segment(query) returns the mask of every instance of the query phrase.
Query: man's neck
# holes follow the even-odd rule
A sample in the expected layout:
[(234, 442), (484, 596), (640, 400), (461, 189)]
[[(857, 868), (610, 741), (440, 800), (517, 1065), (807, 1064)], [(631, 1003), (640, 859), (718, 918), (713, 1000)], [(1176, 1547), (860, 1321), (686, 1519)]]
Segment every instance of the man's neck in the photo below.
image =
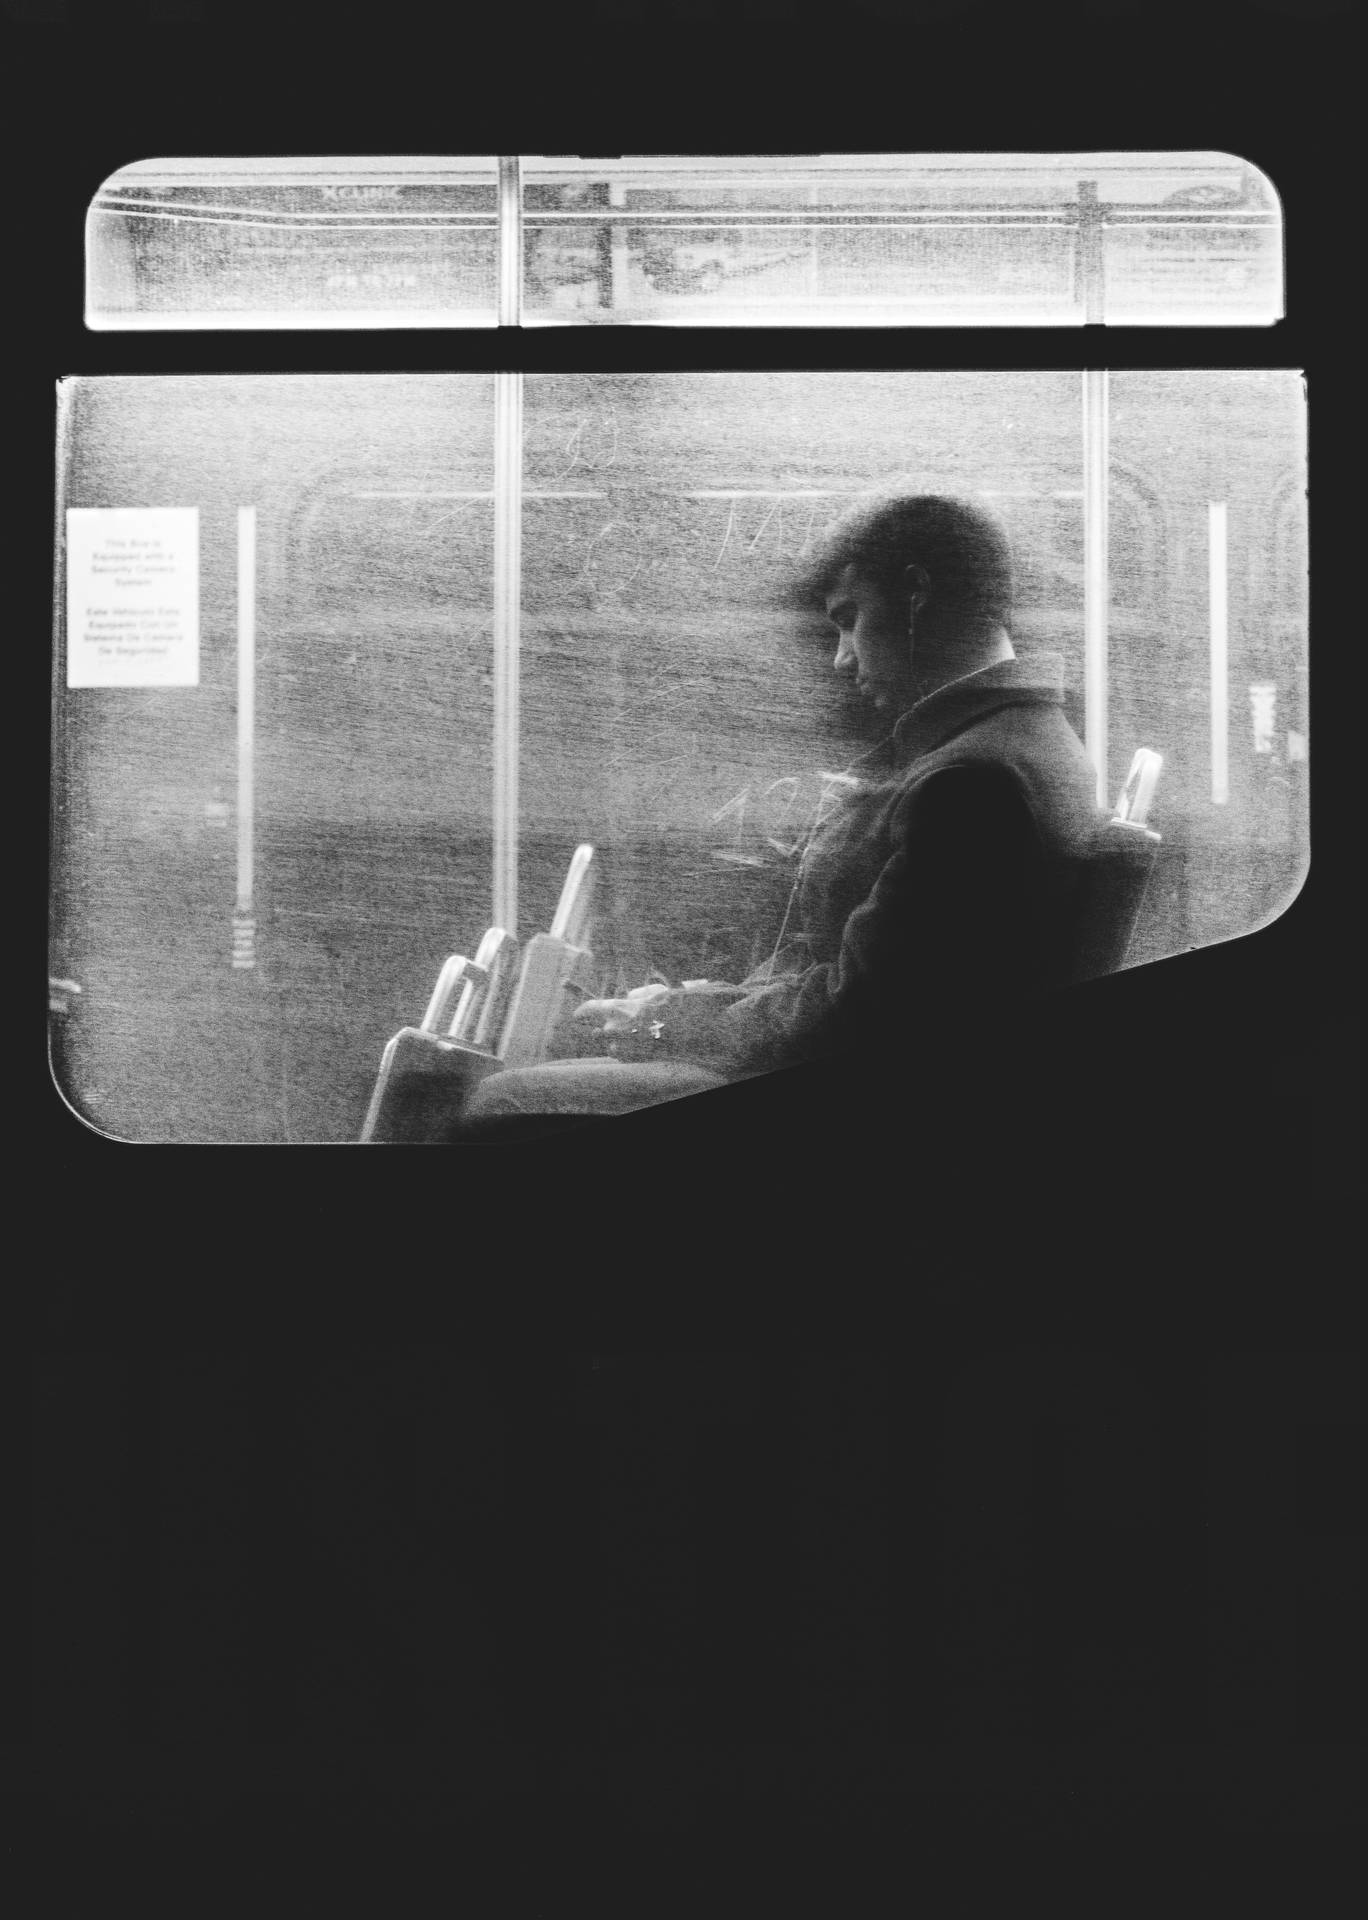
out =
[(995, 665), (1016, 658), (1007, 628), (993, 624), (968, 632), (960, 630), (939, 645), (929, 645), (917, 660), (912, 683), (912, 700), (915, 704), (948, 686)]

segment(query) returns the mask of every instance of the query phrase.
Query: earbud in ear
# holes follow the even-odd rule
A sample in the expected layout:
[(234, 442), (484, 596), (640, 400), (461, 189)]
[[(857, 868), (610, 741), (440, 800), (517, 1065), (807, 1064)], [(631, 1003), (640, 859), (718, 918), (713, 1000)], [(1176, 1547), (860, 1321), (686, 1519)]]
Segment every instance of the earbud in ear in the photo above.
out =
[(924, 568), (917, 563), (909, 563), (904, 570), (904, 586), (909, 595), (909, 616), (913, 618), (927, 600), (930, 590), (930, 579)]

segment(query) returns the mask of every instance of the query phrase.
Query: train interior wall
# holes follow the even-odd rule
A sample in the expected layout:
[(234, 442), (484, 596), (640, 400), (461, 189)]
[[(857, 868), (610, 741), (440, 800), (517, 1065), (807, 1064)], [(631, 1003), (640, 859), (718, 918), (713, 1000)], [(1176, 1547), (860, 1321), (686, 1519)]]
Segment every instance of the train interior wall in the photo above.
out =
[[(72, 387), (60, 456), (62, 505), (199, 508), (200, 676), (194, 688), (58, 688), (52, 971), (82, 986), (54, 1041), (57, 1078), (76, 1109), (119, 1138), (265, 1142), (355, 1140), (385, 1039), (418, 1017), (445, 954), (473, 950), (492, 915), (494, 382), (489, 376), (105, 379)], [(1076, 374), (897, 374), (529, 376), (523, 450), (518, 933), (547, 926), (572, 847), (590, 838), (604, 856), (596, 957), (606, 989), (649, 977), (735, 977), (769, 952), (788, 898), (790, 846), (834, 772), (866, 745), (865, 724), (830, 671), (832, 640), (796, 589), (824, 526), (850, 495), (873, 489), (984, 494), (1007, 522), (1018, 562), (1015, 641), (1063, 654), (1071, 719), (1083, 731), (1083, 436)], [(1110, 391), (1110, 616), (1108, 785), (1114, 795), (1135, 746), (1158, 747), (1166, 761), (1154, 817), (1164, 845), (1134, 963), (1249, 932), (1289, 904), (1307, 864), (1304, 405), (1296, 376), (1266, 373), (1114, 374)], [(232, 968), (237, 782), (237, 508), (257, 508), (254, 968)], [(1210, 755), (1208, 502), (1225, 501), (1229, 518), (1229, 798), (1213, 800)]]

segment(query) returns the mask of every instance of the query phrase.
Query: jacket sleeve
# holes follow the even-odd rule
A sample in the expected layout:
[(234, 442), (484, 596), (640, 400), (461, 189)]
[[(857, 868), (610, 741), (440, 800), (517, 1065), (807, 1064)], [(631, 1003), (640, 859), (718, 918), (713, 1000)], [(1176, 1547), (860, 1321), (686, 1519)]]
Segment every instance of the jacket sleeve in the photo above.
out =
[[(1011, 772), (998, 764), (948, 768), (916, 784), (896, 807), (891, 821), (890, 850), (873, 890), (847, 921), (838, 958), (698, 1014), (697, 1051), (730, 1068), (747, 1072), (835, 1053), (902, 1051), (978, 1009), (997, 1006), (1030, 988), (1039, 971), (1046, 885), (1042, 842), (1023, 790)], [(690, 1036), (680, 1031), (678, 1040), (687, 1051)]]

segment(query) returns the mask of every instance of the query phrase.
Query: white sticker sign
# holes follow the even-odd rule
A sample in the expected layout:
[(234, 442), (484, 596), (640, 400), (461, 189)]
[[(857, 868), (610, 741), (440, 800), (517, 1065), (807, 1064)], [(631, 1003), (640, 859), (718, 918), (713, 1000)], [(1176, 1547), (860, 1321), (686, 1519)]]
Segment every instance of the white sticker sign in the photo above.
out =
[(199, 680), (198, 508), (71, 508), (67, 510), (67, 683), (69, 687), (195, 686)]

